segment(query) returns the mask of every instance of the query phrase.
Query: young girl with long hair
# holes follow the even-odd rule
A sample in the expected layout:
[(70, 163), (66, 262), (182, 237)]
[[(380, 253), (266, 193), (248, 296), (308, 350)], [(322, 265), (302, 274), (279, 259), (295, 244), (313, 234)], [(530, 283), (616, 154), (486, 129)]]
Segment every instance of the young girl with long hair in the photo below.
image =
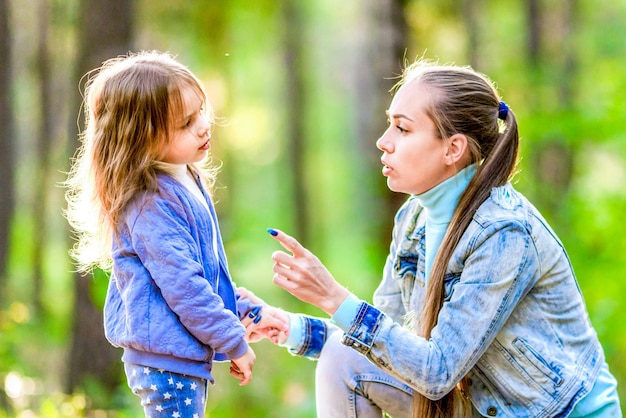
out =
[(181, 417), (204, 416), (208, 381), (213, 383), (212, 366), (214, 360), (231, 360), (231, 373), (244, 385), (250, 381), (255, 357), (245, 338), (245, 327), (240, 320), (260, 322), (259, 307), (252, 306), (248, 298), (239, 298), (230, 277), (214, 206), (209, 193), (216, 172), (207, 162), (213, 120), (212, 110), (199, 79), (169, 54), (151, 51), (110, 59), (91, 73), (86, 86), (84, 106), (86, 126), (78, 152), (67, 180), (67, 218), (77, 233), (78, 241), (72, 253), (80, 270), (87, 271), (97, 267), (110, 271), (111, 275), (104, 309), (105, 335), (114, 346), (124, 348), (122, 357), (130, 389), (140, 397), (146, 416), (158, 413)]
[[(322, 263), (293, 238), (278, 230), (268, 230), (290, 253), (274, 252), (274, 282), (302, 300), (318, 307), (332, 316), (330, 321), (282, 312), (291, 321), (288, 333), (270, 336), (295, 354), (318, 359), (316, 372), (318, 417), (329, 418), (394, 416), (420, 418), (488, 416), (514, 417), (621, 417), (615, 379), (610, 373), (564, 247), (535, 207), (508, 182), (516, 171), (519, 143), (517, 120), (512, 110), (503, 102), (487, 77), (469, 68), (418, 61), (406, 69), (388, 111), (389, 127), (377, 142), (389, 189), (411, 195), (396, 215), (392, 242), (380, 284), (371, 305), (357, 298), (334, 279)], [(255, 327), (256, 338), (262, 338), (269, 330)]]

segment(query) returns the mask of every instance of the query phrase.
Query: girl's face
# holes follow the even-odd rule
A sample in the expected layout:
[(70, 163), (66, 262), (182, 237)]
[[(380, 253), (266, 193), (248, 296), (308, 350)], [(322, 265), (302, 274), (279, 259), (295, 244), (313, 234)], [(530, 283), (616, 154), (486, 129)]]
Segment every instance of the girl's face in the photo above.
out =
[(174, 121), (170, 140), (161, 161), (172, 164), (186, 164), (199, 162), (206, 158), (210, 144), (210, 132), (211, 124), (204, 114), (203, 109), (204, 104), (202, 100), (193, 88), (189, 87), (184, 87), (181, 93), (183, 100), (183, 112)]
[(414, 80), (402, 85), (395, 95), (388, 110), (388, 118), (389, 126), (376, 143), (377, 147), (383, 152), (381, 159), (383, 166), (382, 173), (387, 179), (387, 183), (390, 190), (410, 194), (422, 194), (455, 174), (455, 166), (449, 164), (447, 156), (448, 150), (447, 142), (437, 137), (435, 125), (424, 111), (427, 105), (433, 98), (429, 90)]

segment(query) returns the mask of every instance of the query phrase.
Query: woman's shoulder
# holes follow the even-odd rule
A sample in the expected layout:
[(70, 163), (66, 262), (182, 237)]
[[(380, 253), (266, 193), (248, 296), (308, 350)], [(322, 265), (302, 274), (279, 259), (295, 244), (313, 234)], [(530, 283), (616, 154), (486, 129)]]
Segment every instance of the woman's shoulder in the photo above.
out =
[(477, 210), (473, 220), (484, 225), (498, 223), (518, 222), (525, 223), (530, 213), (537, 212), (534, 207), (525, 196), (515, 189), (510, 182), (505, 185), (493, 188), (489, 196)]
[(414, 229), (418, 218), (423, 209), (418, 199), (414, 196), (409, 196), (407, 200), (403, 203), (397, 211), (394, 218), (394, 223), (397, 229), (410, 230)]

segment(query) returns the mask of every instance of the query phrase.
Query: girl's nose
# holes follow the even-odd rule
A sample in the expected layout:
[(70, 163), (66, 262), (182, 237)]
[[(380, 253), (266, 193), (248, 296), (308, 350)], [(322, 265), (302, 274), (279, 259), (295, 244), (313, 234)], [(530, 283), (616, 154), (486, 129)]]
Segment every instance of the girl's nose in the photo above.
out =
[(211, 137), (211, 124), (208, 119), (208, 118), (203, 116), (201, 124), (199, 128), (199, 132), (198, 132), (201, 137)]

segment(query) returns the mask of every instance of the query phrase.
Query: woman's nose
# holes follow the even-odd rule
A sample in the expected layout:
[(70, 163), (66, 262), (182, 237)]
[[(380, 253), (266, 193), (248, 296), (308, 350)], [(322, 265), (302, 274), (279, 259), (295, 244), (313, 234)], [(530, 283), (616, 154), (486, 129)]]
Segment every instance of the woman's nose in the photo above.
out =
[(383, 133), (376, 142), (376, 147), (380, 150), (384, 152), (390, 152), (391, 150), (391, 145), (389, 140), (388, 139), (386, 133), (387, 135), (388, 130), (385, 130)]

